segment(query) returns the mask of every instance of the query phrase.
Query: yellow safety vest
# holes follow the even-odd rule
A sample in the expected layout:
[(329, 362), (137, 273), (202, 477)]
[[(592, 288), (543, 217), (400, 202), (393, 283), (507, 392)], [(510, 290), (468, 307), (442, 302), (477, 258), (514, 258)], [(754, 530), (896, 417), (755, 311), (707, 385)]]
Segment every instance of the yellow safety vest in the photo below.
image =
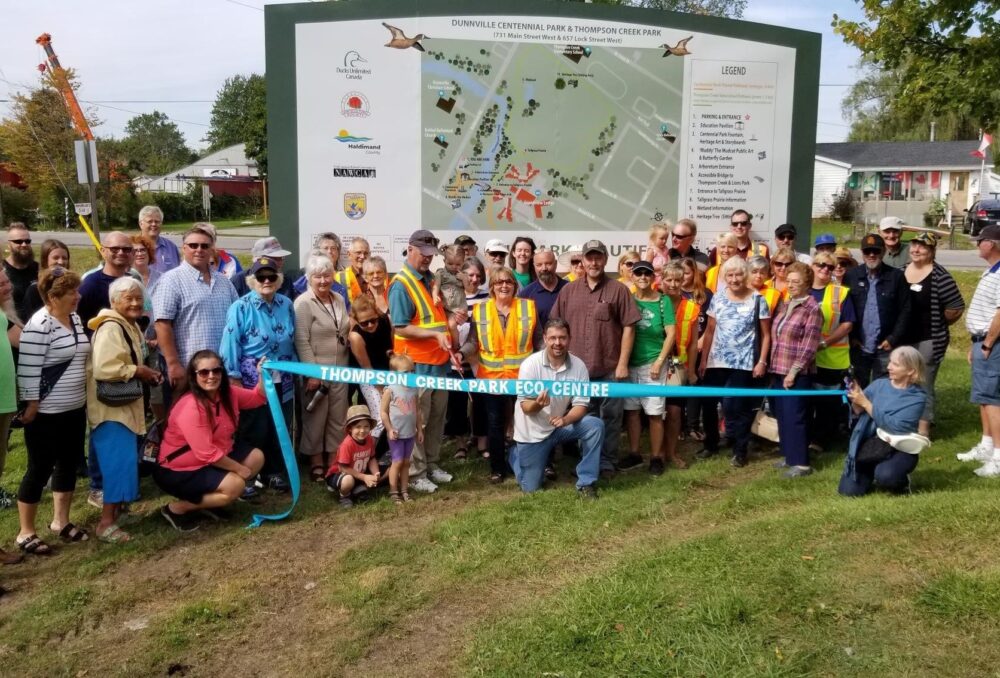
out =
[(717, 265), (707, 269), (705, 280), (705, 287), (710, 290), (713, 294), (717, 293), (718, 278), (721, 265)]
[[(404, 265), (402, 269), (395, 275), (390, 286), (398, 284), (403, 286), (415, 308), (415, 313), (409, 325), (438, 332), (448, 332), (446, 316), (443, 306), (434, 303), (430, 291), (422, 279), (416, 275), (408, 265)], [(447, 363), (450, 358), (448, 352), (441, 348), (436, 338), (410, 339), (395, 333), (394, 338), (394, 352), (407, 354), (417, 363), (428, 365), (439, 365)]]
[(570, 272), (563, 278), (568, 282), (572, 282), (576, 280), (576, 277), (574, 273)]
[(687, 347), (693, 332), (695, 332), (701, 307), (696, 303), (687, 299), (682, 299), (675, 309), (675, 323), (677, 327), (677, 340), (674, 347), (674, 351), (679, 361), (686, 365), (688, 360)]
[(532, 341), (537, 321), (534, 301), (527, 299), (514, 299), (505, 330), (502, 324), (494, 299), (473, 306), (473, 317), (479, 341), (479, 366), (477, 372), (477, 378), (516, 379), (522, 362), (532, 353)]
[[(823, 324), (821, 328), (821, 337), (825, 342), (841, 322), (841, 308), (848, 295), (848, 288), (831, 282), (826, 286), (820, 307), (823, 317)], [(848, 336), (816, 352), (816, 366), (827, 369), (847, 369), (850, 365), (850, 357)]]
[(765, 299), (768, 305), (769, 311), (772, 316), (772, 318), (778, 302), (782, 300), (787, 300), (787, 287), (784, 293), (780, 292), (772, 286), (772, 281), (768, 281), (762, 289), (757, 290)]
[(362, 294), (362, 288), (352, 267), (348, 266), (345, 270), (335, 273), (334, 278), (335, 281), (346, 288), (348, 293), (348, 301), (352, 303)]

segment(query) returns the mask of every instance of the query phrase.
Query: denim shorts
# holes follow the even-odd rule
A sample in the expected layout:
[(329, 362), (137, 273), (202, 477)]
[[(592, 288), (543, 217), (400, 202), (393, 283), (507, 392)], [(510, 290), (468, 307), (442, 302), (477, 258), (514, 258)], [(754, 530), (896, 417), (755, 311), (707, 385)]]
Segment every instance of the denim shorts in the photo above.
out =
[(982, 342), (975, 342), (972, 347), (972, 380), (970, 401), (975, 404), (996, 406), (1000, 406), (1000, 347), (994, 347), (988, 358), (982, 358)]

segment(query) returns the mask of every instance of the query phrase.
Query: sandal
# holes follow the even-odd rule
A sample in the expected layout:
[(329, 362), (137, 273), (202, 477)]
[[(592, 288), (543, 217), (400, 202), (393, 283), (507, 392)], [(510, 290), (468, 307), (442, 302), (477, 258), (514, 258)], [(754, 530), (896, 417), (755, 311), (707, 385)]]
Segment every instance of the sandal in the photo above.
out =
[(682, 457), (675, 455), (676, 456), (669, 457), (668, 460), (673, 467), (677, 469), (684, 469), (688, 468), (688, 464)]
[(310, 477), (313, 482), (323, 482), (325, 479), (325, 470), (323, 466), (319, 465), (315, 465), (310, 468)]
[(113, 523), (102, 532), (96, 532), (100, 542), (112, 544), (126, 543), (131, 540), (131, 535), (123, 530), (118, 524)]
[(394, 504), (400, 504), (404, 501), (400, 492), (396, 491), (390, 491), (389, 494), (390, 499), (392, 500)]
[(413, 500), (407, 491), (402, 491), (400, 494), (401, 498), (403, 502), (409, 502)]
[(463, 460), (467, 458), (468, 449), (463, 446), (457, 449), (454, 455), (454, 459)]
[[(81, 542), (89, 540), (89, 533), (84, 528), (80, 528), (71, 522), (69, 522), (57, 533), (60, 538), (67, 542)], [(50, 529), (54, 534), (56, 531), (50, 527)]]
[(490, 483), (495, 484), (502, 484), (504, 481), (504, 475), (497, 473), (495, 473), (490, 475), (489, 479)]
[(51, 555), (53, 551), (52, 547), (39, 538), (37, 534), (32, 534), (24, 539), (15, 542), (21, 551), (27, 554), (44, 555)]

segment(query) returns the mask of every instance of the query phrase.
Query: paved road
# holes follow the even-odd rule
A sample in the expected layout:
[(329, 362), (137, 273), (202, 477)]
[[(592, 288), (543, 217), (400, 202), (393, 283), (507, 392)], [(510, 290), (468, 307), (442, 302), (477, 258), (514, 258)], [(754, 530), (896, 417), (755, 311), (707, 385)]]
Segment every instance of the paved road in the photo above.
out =
[[(46, 238), (51, 237), (62, 241), (70, 246), (86, 246), (91, 244), (89, 236), (81, 230), (70, 230), (66, 231), (57, 231), (37, 232), (33, 239), (39, 243)], [(224, 250), (241, 253), (250, 251), (255, 240), (263, 235), (259, 233), (244, 235), (226, 235), (227, 231), (223, 231), (219, 238), (219, 244)], [(181, 235), (170, 233), (167, 237), (179, 246), (181, 242)], [(250, 229), (236, 229), (241, 231)]]
[[(985, 268), (984, 262), (978, 255), (977, 250), (951, 250), (939, 248), (935, 260), (948, 270), (981, 270)], [(851, 248), (855, 258), (859, 263), (863, 261), (860, 250)]]

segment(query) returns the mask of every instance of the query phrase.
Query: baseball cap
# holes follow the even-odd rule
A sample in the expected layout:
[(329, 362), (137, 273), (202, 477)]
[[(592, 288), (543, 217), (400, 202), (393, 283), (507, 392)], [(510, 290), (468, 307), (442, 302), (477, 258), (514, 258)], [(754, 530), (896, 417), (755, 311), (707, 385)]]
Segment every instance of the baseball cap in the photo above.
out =
[(816, 236), (816, 240), (813, 244), (813, 247), (821, 247), (824, 245), (837, 245), (837, 238), (831, 233), (821, 233)]
[(462, 246), (467, 245), (477, 245), (476, 241), (469, 235), (460, 235), (454, 240), (454, 244)]
[(789, 223), (779, 225), (775, 230), (773, 234), (777, 237), (786, 234), (797, 235), (797, 230), (794, 225)]
[(901, 230), (905, 223), (902, 219), (893, 216), (889, 216), (880, 220), (879, 225), (879, 230), (882, 231), (894, 229), (897, 230)]
[(582, 253), (585, 255), (591, 252), (598, 252), (606, 256), (608, 255), (607, 249), (603, 242), (595, 239), (594, 240), (590, 240), (585, 243), (582, 248)]
[(255, 242), (252, 248), (251, 253), (254, 259), (265, 256), (276, 257), (281, 257), (290, 256), (291, 252), (282, 248), (278, 239), (272, 236), (260, 239)]
[(885, 243), (882, 237), (877, 234), (868, 234), (862, 239), (860, 248), (862, 252), (868, 249), (876, 249), (881, 253), (885, 251)]
[(280, 268), (275, 260), (267, 256), (263, 256), (256, 259), (253, 263), (248, 272), (248, 275), (254, 276), (258, 271), (266, 269), (271, 269), (276, 272), (280, 271)]
[(993, 224), (987, 226), (981, 230), (979, 234), (972, 239), (978, 242), (982, 240), (1000, 240), (1000, 225)]
[(936, 248), (939, 240), (936, 234), (929, 232), (921, 232), (910, 240), (910, 242), (915, 242), (930, 248)]
[(501, 252), (507, 254), (509, 251), (508, 247), (499, 239), (492, 239), (487, 242), (485, 249), (486, 253), (497, 253)]
[(635, 262), (632, 267), (633, 274), (634, 273), (640, 270), (646, 270), (650, 272), (654, 272), (654, 268), (652, 264), (647, 261), (641, 260)]
[(439, 239), (430, 231), (423, 228), (412, 233), (409, 239), (409, 244), (417, 248), (422, 256), (432, 256), (438, 253)]

